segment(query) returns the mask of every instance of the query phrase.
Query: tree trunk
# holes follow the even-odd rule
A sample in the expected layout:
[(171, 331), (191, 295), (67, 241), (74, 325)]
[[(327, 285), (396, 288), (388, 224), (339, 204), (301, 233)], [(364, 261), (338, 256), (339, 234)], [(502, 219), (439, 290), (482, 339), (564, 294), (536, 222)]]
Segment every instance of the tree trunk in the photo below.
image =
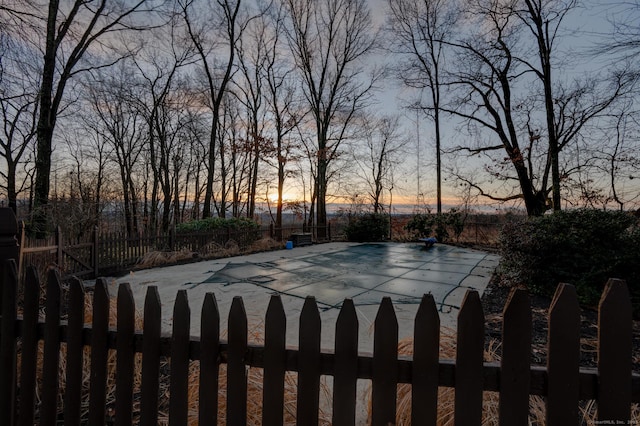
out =
[(47, 223), (47, 209), (49, 194), (53, 132), (55, 124), (55, 112), (53, 106), (52, 99), (56, 61), (56, 24), (59, 0), (50, 0), (48, 11), (46, 40), (40, 96), (40, 108), (37, 129), (37, 142), (35, 168), (36, 179), (35, 180), (32, 228), (37, 238), (45, 238)]
[(321, 239), (325, 239), (327, 235), (327, 217), (326, 204), (327, 182), (327, 163), (325, 150), (321, 149), (319, 154), (317, 172), (317, 205), (316, 218), (317, 238)]
[(217, 115), (217, 111), (214, 111), (214, 116), (212, 120), (212, 126), (209, 143), (208, 161), (207, 180), (206, 179), (205, 195), (203, 203), (203, 207), (202, 218), (205, 219), (211, 216), (211, 206), (213, 199), (213, 187), (216, 156), (216, 149), (217, 139), (216, 141), (218, 119)]
[(7, 189), (8, 207), (11, 208), (15, 215), (17, 215), (17, 202), (16, 179), (16, 171), (15, 162), (7, 160)]

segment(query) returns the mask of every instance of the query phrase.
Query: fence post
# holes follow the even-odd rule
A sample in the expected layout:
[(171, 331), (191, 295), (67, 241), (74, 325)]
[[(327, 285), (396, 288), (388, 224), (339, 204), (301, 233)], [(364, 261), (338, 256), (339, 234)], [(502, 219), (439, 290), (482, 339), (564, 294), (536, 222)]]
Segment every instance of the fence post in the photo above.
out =
[(3, 265), (5, 260), (13, 259), (18, 266), (20, 254), (20, 247), (17, 240), (18, 228), (18, 223), (15, 214), (11, 208), (0, 208), (0, 265)]

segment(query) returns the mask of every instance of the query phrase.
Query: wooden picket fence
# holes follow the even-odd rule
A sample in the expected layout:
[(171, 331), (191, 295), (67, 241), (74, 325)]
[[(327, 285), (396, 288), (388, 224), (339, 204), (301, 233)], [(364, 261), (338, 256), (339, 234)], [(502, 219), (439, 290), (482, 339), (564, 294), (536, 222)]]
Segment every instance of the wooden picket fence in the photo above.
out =
[[(44, 306), (40, 306), (41, 288), (35, 269), (29, 268), (26, 281), (19, 287), (14, 261), (2, 263), (2, 314), (0, 328), (0, 417), (3, 425), (52, 425), (105, 424), (108, 415), (106, 407), (107, 361), (110, 349), (117, 351), (114, 425), (129, 425), (134, 417), (134, 401), (139, 402), (139, 425), (157, 425), (161, 358), (170, 357), (169, 425), (185, 425), (188, 421), (189, 362), (199, 361), (199, 404), (197, 420), (200, 425), (216, 425), (218, 420), (219, 367), (226, 363), (226, 423), (233, 426), (247, 423), (247, 366), (263, 369), (262, 425), (283, 425), (285, 372), (297, 372), (297, 424), (317, 426), (321, 375), (333, 376), (332, 424), (356, 424), (356, 380), (369, 379), (372, 384), (372, 425), (388, 425), (396, 422), (397, 384), (411, 383), (413, 425), (435, 425), (438, 402), (438, 387), (455, 387), (455, 425), (481, 425), (483, 391), (499, 391), (499, 421), (501, 425), (527, 425), (530, 395), (546, 396), (547, 425), (579, 425), (579, 400), (597, 400), (599, 421), (629, 425), (632, 402), (640, 402), (640, 376), (632, 374), (632, 325), (630, 300), (624, 281), (609, 280), (599, 307), (598, 369), (580, 369), (580, 313), (574, 287), (560, 284), (549, 313), (548, 361), (546, 366), (531, 366), (531, 312), (528, 293), (514, 289), (505, 308), (501, 363), (484, 362), (484, 317), (478, 292), (468, 291), (458, 316), (456, 360), (439, 359), (439, 317), (432, 295), (425, 295), (415, 318), (413, 356), (398, 356), (398, 324), (390, 298), (383, 298), (375, 320), (373, 354), (358, 353), (358, 321), (352, 300), (345, 299), (336, 323), (335, 352), (320, 351), (321, 320), (313, 297), (306, 298), (300, 317), (299, 346), (294, 349), (285, 347), (286, 319), (280, 296), (273, 295), (265, 317), (265, 345), (248, 345), (246, 315), (241, 297), (235, 297), (229, 312), (227, 341), (220, 339), (220, 318), (214, 294), (206, 294), (201, 313), (201, 336), (190, 336), (190, 311), (186, 290), (179, 291), (174, 305), (172, 335), (161, 335), (161, 307), (157, 287), (149, 287), (146, 293), (143, 330), (135, 330), (135, 308), (131, 289), (128, 284), (119, 285), (117, 297), (117, 328), (109, 328), (110, 299), (106, 281), (98, 279), (93, 290), (92, 324), (85, 324), (85, 289), (78, 279), (63, 290), (56, 270), (48, 273)], [(90, 346), (90, 377), (88, 414), (82, 419), (83, 357), (85, 346)], [(134, 370), (136, 354), (142, 354), (140, 391), (134, 396)], [(65, 358), (64, 378), (58, 375), (62, 352)], [(39, 342), (44, 340), (44, 352), (39, 356)], [(60, 388), (61, 378), (64, 382), (64, 393)]]

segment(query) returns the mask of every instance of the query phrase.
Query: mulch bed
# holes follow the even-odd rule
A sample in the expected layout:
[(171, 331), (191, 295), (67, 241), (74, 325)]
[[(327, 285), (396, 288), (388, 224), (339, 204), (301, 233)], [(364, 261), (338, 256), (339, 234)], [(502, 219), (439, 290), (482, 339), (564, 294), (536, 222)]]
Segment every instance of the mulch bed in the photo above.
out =
[[(482, 303), (486, 320), (485, 326), (486, 346), (491, 339), (501, 340), (502, 332), (502, 312), (511, 289), (500, 285), (494, 277), (483, 294)], [(547, 346), (547, 334), (548, 330), (547, 315), (551, 300), (550, 298), (534, 295), (530, 295), (533, 321), (532, 334), (532, 365), (546, 365)], [(581, 314), (581, 368), (597, 368), (597, 329), (598, 314), (595, 309), (583, 308)], [(634, 321), (633, 328), (633, 358), (633, 372), (640, 374), (640, 321)], [(500, 347), (497, 352), (500, 356)]]

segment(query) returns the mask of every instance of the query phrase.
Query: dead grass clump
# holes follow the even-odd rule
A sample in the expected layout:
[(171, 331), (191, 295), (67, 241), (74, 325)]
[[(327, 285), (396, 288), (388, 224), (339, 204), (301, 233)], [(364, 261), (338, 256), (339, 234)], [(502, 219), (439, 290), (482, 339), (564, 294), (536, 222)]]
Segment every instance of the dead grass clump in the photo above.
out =
[(275, 240), (267, 237), (268, 238), (262, 238), (255, 241), (250, 245), (249, 251), (254, 252), (268, 251), (276, 249), (280, 249), (284, 247), (284, 243)]
[[(449, 426), (454, 424), (455, 388), (439, 388), (438, 395), (438, 412), (437, 424), (441, 426)], [(396, 425), (411, 425), (411, 384), (400, 384), (398, 388), (397, 413), (396, 420)], [(499, 425), (499, 392), (483, 392), (483, 411), (482, 426), (488, 426)], [(546, 406), (543, 398), (539, 396), (529, 396), (529, 424), (536, 425), (546, 425)], [(443, 327), (441, 331), (440, 348), (440, 359), (456, 359), (456, 340), (455, 331)], [(582, 416), (581, 423), (590, 426), (597, 425), (597, 401), (588, 401), (580, 406)], [(484, 353), (484, 362), (495, 362), (500, 361), (499, 351), (501, 343), (493, 338)], [(407, 338), (400, 341), (398, 345), (398, 354), (403, 355), (413, 355), (413, 338)], [(640, 404), (632, 404), (631, 411), (631, 424), (640, 424)], [(369, 420), (371, 415), (371, 404), (369, 400)]]
[(179, 262), (197, 257), (196, 253), (186, 250), (181, 250), (179, 251), (154, 251), (146, 253), (139, 261), (136, 266), (139, 268), (150, 268)]
[[(455, 388), (441, 387), (438, 391), (438, 404), (437, 425), (442, 426), (449, 426), (454, 425)], [(396, 423), (398, 426), (405, 425), (411, 425), (411, 384), (400, 384), (398, 389)], [(499, 392), (483, 392), (483, 411), (482, 426), (488, 426), (498, 425)], [(442, 327), (440, 341), (440, 359), (456, 359), (456, 336), (454, 330)], [(533, 395), (530, 399), (530, 424), (544, 424), (544, 402), (542, 398)], [(484, 360), (488, 362), (500, 360), (497, 353), (500, 343), (493, 339), (484, 354)], [(413, 338), (405, 338), (398, 343), (398, 355), (413, 355)], [(371, 401), (369, 401), (369, 420), (371, 415)]]
[[(91, 369), (91, 346), (85, 346), (83, 350), (83, 365), (81, 401), (81, 419), (86, 422), (88, 418), (89, 396)], [(108, 354), (107, 365), (106, 402), (107, 413), (113, 413), (113, 408), (115, 404), (116, 360), (117, 356), (116, 351), (110, 350)], [(63, 409), (63, 399), (66, 388), (67, 346), (63, 342), (60, 347), (60, 355), (58, 369), (59, 388), (58, 397), (58, 411), (61, 416)], [(38, 392), (36, 392), (36, 408), (41, 405), (44, 345), (41, 340), (38, 346), (36, 373)], [(141, 355), (137, 353), (134, 363), (134, 395), (139, 395), (142, 376), (141, 375)], [(93, 292), (88, 292), (85, 296), (84, 314), (85, 318), (85, 324), (91, 324), (93, 319)], [(117, 299), (113, 296), (110, 303), (109, 322), (109, 328), (115, 328), (117, 324)], [(143, 323), (141, 315), (136, 311), (135, 324), (136, 329), (142, 329)], [(20, 380), (19, 375), (20, 369), (21, 355), (18, 351), (17, 360), (18, 381)], [(139, 407), (134, 406), (134, 411), (139, 410)], [(36, 411), (36, 419), (38, 414)]]
[[(263, 373), (263, 369), (257, 368), (248, 368), (247, 373), (247, 425), (262, 425)], [(296, 416), (297, 394), (297, 374), (293, 372), (287, 372), (285, 376), (284, 387), (284, 425), (297, 425)], [(190, 366), (188, 398), (189, 402), (189, 416), (188, 425), (198, 425), (199, 384), (200, 367), (198, 362), (192, 362)], [(217, 420), (218, 424), (226, 424), (227, 396), (226, 392), (227, 386), (227, 364), (221, 364), (219, 369), (218, 406)], [(249, 339), (251, 344), (264, 345), (264, 331), (262, 327), (254, 326), (249, 331)], [(321, 405), (319, 412), (319, 425), (331, 425), (331, 415)], [(324, 378), (321, 382), (321, 400), (330, 401), (331, 391)]]
[[(597, 401), (593, 400), (589, 400), (585, 405), (580, 407), (583, 419), (583, 424), (590, 426), (594, 426), (598, 425), (597, 416)], [(628, 425), (636, 425), (640, 424), (640, 404), (632, 404), (631, 409), (631, 419)]]
[(233, 256), (240, 255), (242, 252), (238, 243), (233, 240), (229, 240), (223, 245), (216, 242), (211, 242), (200, 248), (200, 256), (206, 258), (220, 258), (229, 257)]

